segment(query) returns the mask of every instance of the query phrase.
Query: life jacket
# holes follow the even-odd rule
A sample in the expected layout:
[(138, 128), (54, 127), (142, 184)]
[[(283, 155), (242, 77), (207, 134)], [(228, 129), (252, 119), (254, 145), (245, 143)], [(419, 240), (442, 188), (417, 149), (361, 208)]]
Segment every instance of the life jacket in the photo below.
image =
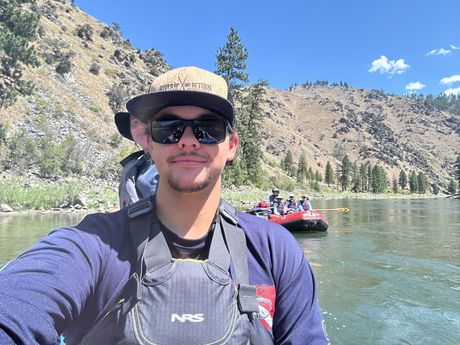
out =
[(273, 344), (272, 337), (258, 319), (259, 307), (257, 300), (255, 286), (249, 286), (246, 238), (244, 232), (238, 225), (238, 219), (232, 207), (222, 201), (219, 213), (219, 220), (215, 226), (207, 260), (173, 259), (154, 210), (155, 200), (154, 196), (130, 206), (127, 211), (129, 220), (129, 229), (131, 240), (137, 254), (136, 268), (121, 293), (118, 303), (102, 313), (103, 317), (83, 340), (82, 345), (116, 344), (201, 345), (207, 344), (248, 345), (259, 345)]
[(299, 200), (299, 204), (305, 212), (306, 211), (311, 209), (309, 202), (307, 201), (309, 200)]
[(155, 164), (149, 161), (142, 150), (133, 153), (123, 159), (120, 163), (123, 167), (123, 171), (121, 175), (119, 187), (119, 194), (120, 208), (128, 206), (140, 200), (156, 193), (159, 176)]
[(287, 204), (285, 205), (289, 208), (295, 209), (297, 208), (297, 204), (295, 200), (292, 200), (288, 199), (285, 204)]

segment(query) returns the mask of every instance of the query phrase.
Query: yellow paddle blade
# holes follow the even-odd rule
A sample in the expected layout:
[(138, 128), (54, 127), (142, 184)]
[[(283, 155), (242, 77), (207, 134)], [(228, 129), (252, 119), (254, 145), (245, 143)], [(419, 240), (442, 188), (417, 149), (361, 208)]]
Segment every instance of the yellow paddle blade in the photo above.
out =
[(348, 208), (332, 208), (330, 209), (316, 209), (314, 210), (322, 211), (326, 211), (328, 210), (341, 212), (346, 213), (350, 211), (350, 209)]

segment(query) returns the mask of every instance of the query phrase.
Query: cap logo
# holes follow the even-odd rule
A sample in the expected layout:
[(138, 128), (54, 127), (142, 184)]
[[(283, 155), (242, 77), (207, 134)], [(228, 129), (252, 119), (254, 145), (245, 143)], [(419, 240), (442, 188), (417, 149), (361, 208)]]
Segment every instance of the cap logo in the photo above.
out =
[(159, 91), (177, 90), (181, 89), (182, 90), (190, 90), (199, 91), (212, 92), (212, 85), (207, 83), (187, 82), (186, 83), (186, 78), (183, 80), (179, 77), (178, 76), (179, 82), (166, 84), (161, 85), (158, 87)]

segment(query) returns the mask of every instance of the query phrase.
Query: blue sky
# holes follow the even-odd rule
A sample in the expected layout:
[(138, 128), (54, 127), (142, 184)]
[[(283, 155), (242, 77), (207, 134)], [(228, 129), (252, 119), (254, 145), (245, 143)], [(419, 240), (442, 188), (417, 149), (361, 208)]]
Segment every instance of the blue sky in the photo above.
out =
[(119, 23), (124, 37), (129, 39), (135, 48), (144, 49), (154, 48), (162, 52), (168, 63), (174, 67), (193, 65), (215, 71), (215, 55), (218, 48), (224, 45), (231, 26), (235, 28), (249, 53), (248, 70), (251, 83), (263, 79), (275, 88), (286, 88), (293, 84), (307, 81), (326, 80), (333, 82), (343, 81), (356, 88), (381, 89), (388, 93), (401, 94), (413, 93), (438, 95), (443, 92), (460, 95), (460, 0), (286, 0), (282, 1), (260, 0), (170, 0), (166, 1), (142, 0), (75, 0), (77, 6), (97, 19), (108, 24)]

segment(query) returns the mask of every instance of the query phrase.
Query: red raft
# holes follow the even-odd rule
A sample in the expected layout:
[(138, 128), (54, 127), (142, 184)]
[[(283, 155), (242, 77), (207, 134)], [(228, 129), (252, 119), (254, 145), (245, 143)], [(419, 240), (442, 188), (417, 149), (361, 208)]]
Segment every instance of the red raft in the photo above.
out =
[(271, 210), (268, 208), (255, 207), (248, 210), (247, 212), (255, 215), (265, 217), (269, 220), (273, 222), (277, 223), (281, 225), (290, 231), (327, 231), (329, 224), (327, 219), (324, 215), (317, 211), (299, 211), (290, 213), (283, 215), (279, 215), (271, 214)]

